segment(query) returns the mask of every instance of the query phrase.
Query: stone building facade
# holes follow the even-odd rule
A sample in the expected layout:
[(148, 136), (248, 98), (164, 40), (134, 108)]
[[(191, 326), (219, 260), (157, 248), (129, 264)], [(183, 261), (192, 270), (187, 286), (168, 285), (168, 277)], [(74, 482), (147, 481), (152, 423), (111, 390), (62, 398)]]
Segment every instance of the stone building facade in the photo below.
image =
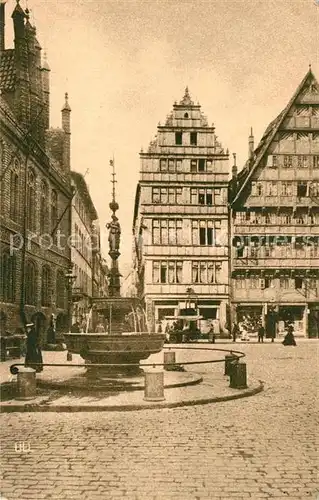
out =
[(13, 333), (22, 328), (26, 322), (34, 321), (41, 334), (42, 343), (46, 342), (46, 333), (51, 313), (57, 317), (57, 328), (63, 329), (67, 321), (67, 295), (65, 275), (70, 267), (70, 249), (67, 243), (71, 228), (70, 139), (70, 108), (66, 99), (62, 112), (62, 129), (50, 129), (49, 77), (50, 70), (46, 61), (41, 55), (41, 48), (36, 36), (36, 29), (30, 24), (28, 10), (24, 11), (18, 2), (12, 15), (14, 30), (14, 48), (5, 49), (4, 38), (5, 6), (2, 2), (0, 12), (0, 117), (1, 131), (0, 144), (1, 208), (0, 212), (1, 224), (1, 279), (0, 294), (1, 330)]
[(319, 88), (317, 80), (310, 69), (287, 105), (279, 115), (267, 128), (258, 147), (254, 151), (252, 134), (250, 138), (250, 156), (244, 169), (238, 175), (234, 169), (231, 185), (231, 209), (232, 247), (231, 272), (232, 280), (231, 297), (233, 317), (244, 324), (250, 332), (256, 333), (259, 324), (265, 324), (268, 337), (283, 335), (286, 325), (293, 322), (296, 335), (314, 337), (319, 337)]
[(72, 288), (73, 313), (72, 317), (73, 323), (78, 322), (81, 326), (86, 325), (86, 321), (92, 304), (92, 297), (98, 297), (107, 296), (107, 266), (101, 255), (100, 240), (100, 230), (98, 220), (98, 216), (83, 175), (75, 172), (71, 172), (71, 182), (74, 189), (74, 195), (72, 205), (72, 239), (71, 258), (73, 266), (74, 281)]
[(193, 103), (187, 88), (183, 100), (175, 104), (164, 125), (158, 124), (157, 134), (146, 152), (141, 152), (140, 156), (141, 162), (140, 179), (137, 187), (133, 227), (134, 241), (134, 279), (139, 297), (143, 298), (145, 302), (147, 320), (153, 328), (167, 316), (175, 316), (189, 303), (207, 320), (215, 320), (221, 333), (226, 331), (226, 313), (229, 290), (228, 261), (228, 216), (227, 193), (229, 173), (228, 166), (228, 154), (217, 140), (214, 126), (209, 126), (199, 104)]

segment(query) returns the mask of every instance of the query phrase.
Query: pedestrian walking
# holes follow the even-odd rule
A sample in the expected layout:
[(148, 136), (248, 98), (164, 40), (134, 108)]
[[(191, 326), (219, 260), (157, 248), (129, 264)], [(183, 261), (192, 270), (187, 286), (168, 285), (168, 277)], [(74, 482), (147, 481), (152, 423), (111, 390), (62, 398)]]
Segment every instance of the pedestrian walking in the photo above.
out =
[(265, 329), (261, 324), (258, 329), (258, 343), (263, 343), (264, 339), (265, 331)]
[(215, 343), (216, 337), (214, 328), (214, 324), (212, 323), (211, 323), (209, 332), (208, 334), (209, 340), (211, 343)]
[(232, 338), (233, 342), (236, 342), (237, 337), (240, 333), (239, 325), (236, 323), (235, 323), (232, 330)]
[(289, 325), (287, 330), (288, 330), (286, 335), (282, 343), (285, 346), (289, 345), (291, 346), (295, 346), (297, 345), (294, 337), (294, 329), (292, 325)]
[(25, 366), (28, 367), (34, 368), (36, 371), (38, 373), (43, 371), (43, 363), (42, 354), (39, 341), (39, 335), (37, 332), (33, 323), (26, 324), (27, 334), (26, 349)]

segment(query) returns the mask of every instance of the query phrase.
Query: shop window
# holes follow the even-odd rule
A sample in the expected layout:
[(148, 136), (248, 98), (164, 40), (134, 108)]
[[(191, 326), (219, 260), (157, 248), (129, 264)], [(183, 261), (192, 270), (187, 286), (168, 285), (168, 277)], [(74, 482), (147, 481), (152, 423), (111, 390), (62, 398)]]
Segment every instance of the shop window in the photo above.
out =
[(303, 287), (303, 279), (299, 277), (298, 277), (294, 279), (295, 283), (295, 289), (302, 289)]

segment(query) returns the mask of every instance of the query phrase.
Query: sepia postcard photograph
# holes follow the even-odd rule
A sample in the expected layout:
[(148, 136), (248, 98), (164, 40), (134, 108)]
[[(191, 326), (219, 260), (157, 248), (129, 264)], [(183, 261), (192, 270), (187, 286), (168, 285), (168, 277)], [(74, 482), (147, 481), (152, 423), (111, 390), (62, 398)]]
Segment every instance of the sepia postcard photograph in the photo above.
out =
[(319, 0), (0, 0), (0, 500), (319, 500)]

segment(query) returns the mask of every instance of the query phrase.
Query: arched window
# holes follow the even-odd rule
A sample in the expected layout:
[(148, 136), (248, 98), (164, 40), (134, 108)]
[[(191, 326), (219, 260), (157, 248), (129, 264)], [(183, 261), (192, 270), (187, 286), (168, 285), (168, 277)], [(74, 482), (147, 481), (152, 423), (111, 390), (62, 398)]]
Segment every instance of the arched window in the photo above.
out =
[(51, 305), (51, 271), (49, 267), (47, 266), (43, 266), (42, 270), (41, 285), (41, 303), (42, 305), (47, 307)]
[(16, 282), (16, 260), (15, 255), (10, 255), (9, 252), (5, 252), (2, 256), (1, 263), (1, 295), (3, 302), (15, 302)]
[(45, 233), (47, 227), (48, 217), (48, 187), (46, 182), (42, 180), (41, 184), (40, 199), (40, 232), (41, 234)]
[(26, 265), (25, 278), (25, 303), (29, 305), (36, 305), (36, 267), (33, 261), (27, 261)]
[(56, 303), (57, 307), (63, 309), (65, 308), (66, 296), (66, 280), (64, 272), (60, 269), (57, 273), (56, 290), (57, 297), (56, 298)]
[(36, 179), (33, 170), (29, 170), (28, 174), (27, 195), (26, 203), (27, 217), (27, 226), (29, 230), (34, 230), (36, 225), (36, 211), (35, 213), (36, 207)]
[(17, 157), (14, 161), (14, 165), (11, 171), (10, 176), (10, 218), (16, 222), (19, 214), (19, 179), (20, 163)]
[[(51, 195), (51, 233), (55, 230), (57, 223), (58, 219), (57, 204), (58, 203), (57, 196), (57, 192), (54, 190), (52, 190)], [(56, 235), (56, 231), (53, 236), (53, 239)]]

